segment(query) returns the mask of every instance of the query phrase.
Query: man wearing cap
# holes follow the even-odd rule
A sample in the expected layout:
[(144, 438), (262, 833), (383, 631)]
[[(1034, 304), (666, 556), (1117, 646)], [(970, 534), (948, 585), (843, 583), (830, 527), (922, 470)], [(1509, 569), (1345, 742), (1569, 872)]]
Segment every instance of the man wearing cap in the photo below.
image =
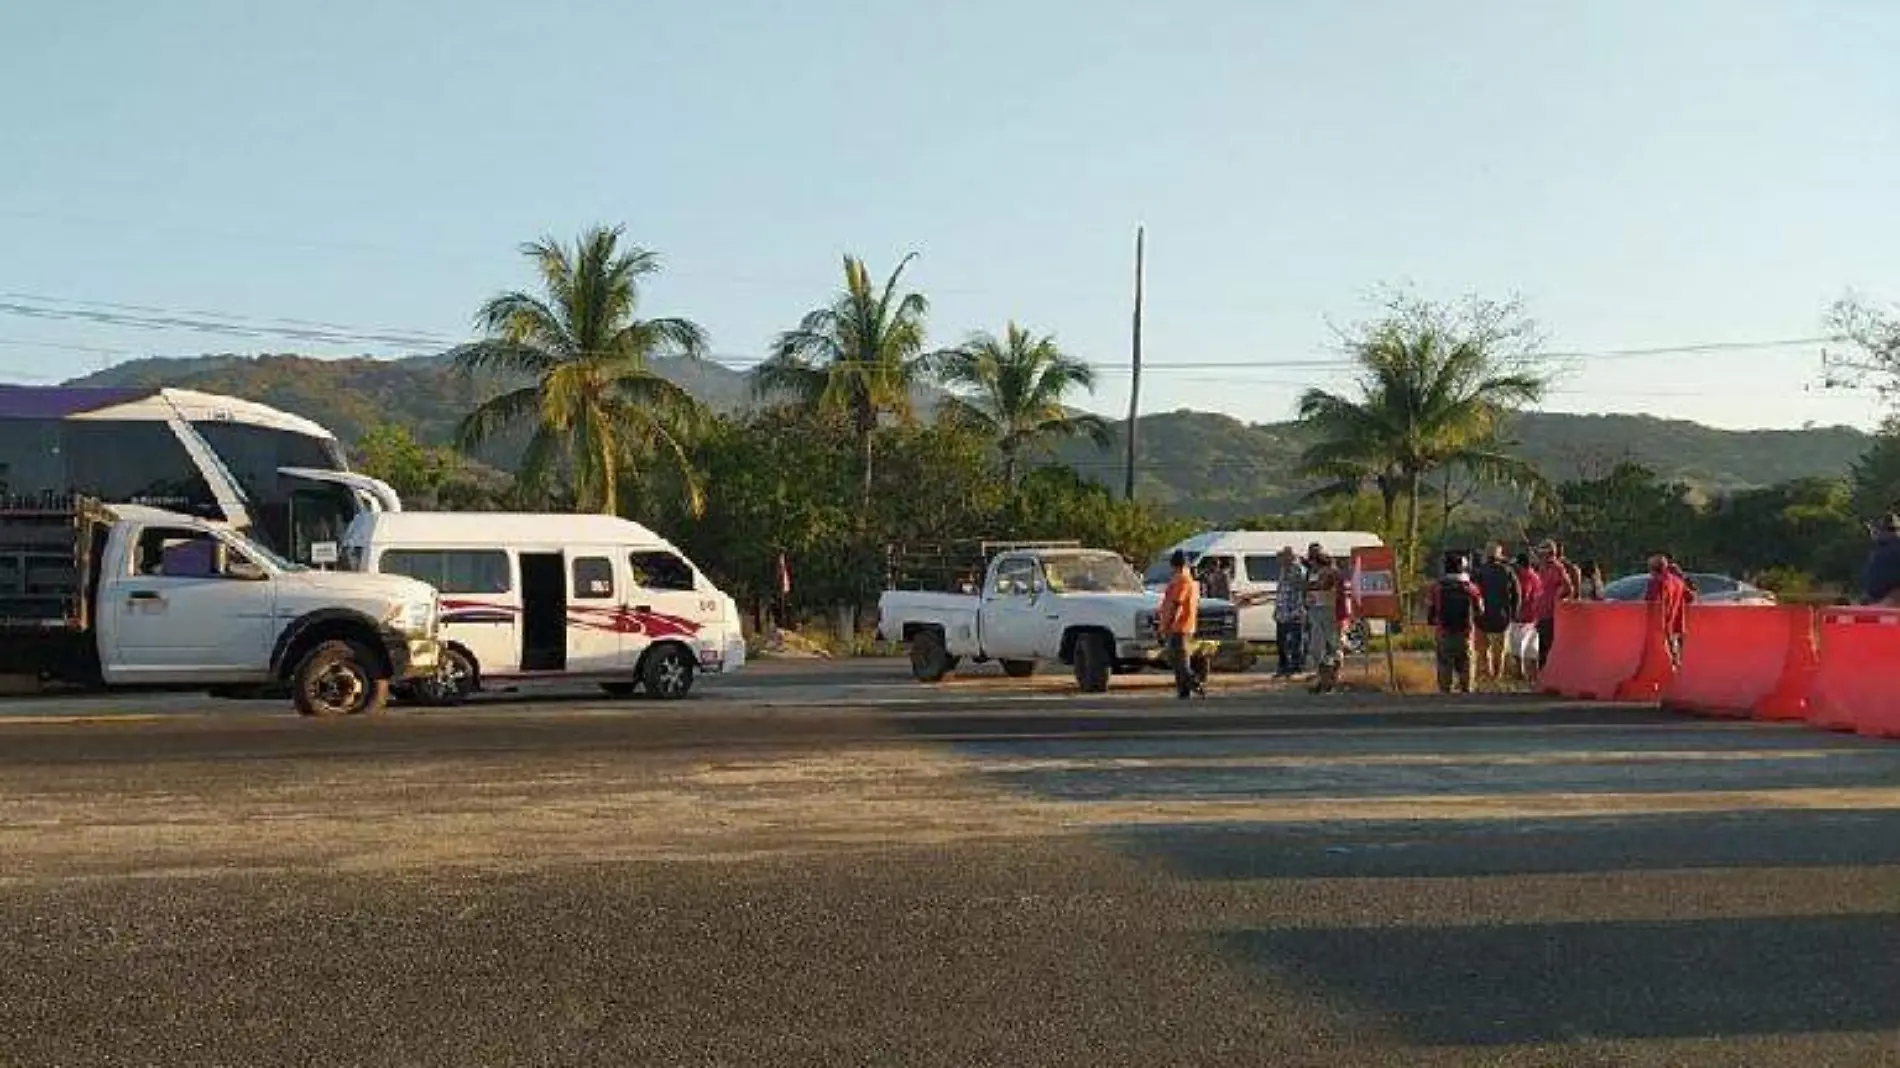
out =
[(1900, 606), (1900, 515), (1890, 513), (1868, 525), (1874, 539), (1874, 546), (1867, 561), (1863, 575), (1863, 590), (1865, 603), (1872, 605)]
[(1292, 546), (1284, 546), (1278, 555), (1279, 565), (1274, 605), (1275, 637), (1278, 662), (1277, 678), (1291, 678), (1303, 673), (1306, 661), (1305, 626), (1308, 571)]
[(1337, 688), (1342, 661), (1341, 629), (1344, 612), (1345, 578), (1338, 564), (1317, 542), (1309, 547), (1308, 562), (1306, 640), (1308, 656), (1315, 669), (1315, 680), (1310, 688), (1316, 693), (1330, 692)]

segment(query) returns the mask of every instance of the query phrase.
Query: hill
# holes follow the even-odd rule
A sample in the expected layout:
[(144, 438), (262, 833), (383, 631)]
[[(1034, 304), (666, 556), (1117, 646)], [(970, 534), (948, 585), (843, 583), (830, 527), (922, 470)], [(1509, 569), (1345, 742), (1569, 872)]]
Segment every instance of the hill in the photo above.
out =
[[(317, 420), (348, 442), (376, 423), (399, 423), (427, 442), (447, 441), (458, 418), (498, 384), (474, 382), (452, 372), (440, 355), (396, 360), (355, 359), (319, 360), (291, 355), (251, 357), (218, 355), (187, 359), (148, 359), (128, 362), (73, 381), (73, 385), (172, 386), (224, 393), (260, 401)], [(1849, 427), (1784, 430), (1731, 431), (1657, 417), (1534, 412), (1520, 415), (1509, 430), (1517, 452), (1557, 480), (1600, 475), (1625, 458), (1644, 464), (1669, 477), (1715, 493), (1765, 485), (1803, 476), (1842, 476), (1869, 445), (1868, 435)], [(1138, 462), (1138, 492), (1175, 510), (1216, 521), (1291, 509), (1310, 487), (1292, 473), (1306, 438), (1295, 423), (1250, 424), (1216, 413), (1181, 411), (1143, 417)], [(715, 410), (731, 412), (753, 405), (747, 375), (716, 363), (670, 360), (657, 362), (654, 370), (692, 392)], [(1074, 442), (1059, 449), (1055, 457), (1110, 486), (1120, 486), (1125, 443), (1118, 424), (1116, 444), (1105, 451)], [(506, 467), (509, 456), (483, 457)], [(926, 409), (933, 398), (919, 395)]]

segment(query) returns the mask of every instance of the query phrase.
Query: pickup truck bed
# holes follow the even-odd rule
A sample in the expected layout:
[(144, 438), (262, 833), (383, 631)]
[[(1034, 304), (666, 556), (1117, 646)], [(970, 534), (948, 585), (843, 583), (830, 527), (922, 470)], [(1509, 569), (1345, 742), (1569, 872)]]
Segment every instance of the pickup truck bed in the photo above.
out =
[(86, 659), (94, 613), (93, 593), (111, 517), (80, 501), (65, 507), (44, 503), (21, 507), (0, 507), (0, 674), (36, 673), (50, 664)]

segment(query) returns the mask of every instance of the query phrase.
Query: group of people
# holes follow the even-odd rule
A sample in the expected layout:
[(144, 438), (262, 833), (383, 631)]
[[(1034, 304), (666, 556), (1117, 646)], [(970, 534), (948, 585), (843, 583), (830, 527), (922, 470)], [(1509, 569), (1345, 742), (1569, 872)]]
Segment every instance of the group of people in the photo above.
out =
[[(1555, 647), (1557, 606), (1564, 601), (1604, 599), (1602, 570), (1593, 562), (1575, 565), (1565, 557), (1561, 543), (1549, 538), (1531, 552), (1509, 558), (1503, 544), (1492, 544), (1484, 560), (1473, 568), (1465, 552), (1446, 553), (1442, 578), (1427, 591), (1427, 622), (1434, 628), (1437, 683), (1440, 692), (1471, 692), (1475, 673), (1481, 680), (1497, 683), (1514, 664), (1518, 677), (1533, 686)], [(1679, 664), (1688, 604), (1695, 592), (1681, 569), (1665, 552), (1651, 555), (1646, 600), (1660, 603), (1659, 621), (1673, 661)]]
[(1291, 546), (1283, 547), (1278, 555), (1278, 572), (1274, 608), (1275, 638), (1278, 655), (1276, 678), (1291, 678), (1305, 674), (1310, 663), (1314, 671), (1313, 692), (1328, 692), (1337, 688), (1342, 658), (1341, 630), (1349, 620), (1349, 573), (1334, 556), (1314, 542), (1302, 557)]

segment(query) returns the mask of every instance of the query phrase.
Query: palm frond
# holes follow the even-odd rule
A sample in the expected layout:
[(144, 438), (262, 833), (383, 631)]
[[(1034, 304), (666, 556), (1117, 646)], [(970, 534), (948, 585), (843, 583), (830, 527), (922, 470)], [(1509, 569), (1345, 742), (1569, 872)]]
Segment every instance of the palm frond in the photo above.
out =
[(455, 436), (458, 446), (465, 450), (474, 449), (497, 434), (540, 414), (541, 394), (539, 386), (528, 386), (501, 394), (484, 402), (459, 421)]

